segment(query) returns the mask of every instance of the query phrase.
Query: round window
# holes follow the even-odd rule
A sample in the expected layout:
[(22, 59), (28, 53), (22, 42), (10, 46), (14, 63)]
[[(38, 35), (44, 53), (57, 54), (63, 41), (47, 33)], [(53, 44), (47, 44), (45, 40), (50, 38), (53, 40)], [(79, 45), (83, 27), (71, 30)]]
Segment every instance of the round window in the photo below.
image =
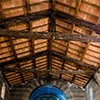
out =
[(58, 88), (51, 85), (44, 85), (46, 86), (39, 87), (32, 92), (30, 96), (29, 100), (67, 100), (67, 98), (63, 91)]

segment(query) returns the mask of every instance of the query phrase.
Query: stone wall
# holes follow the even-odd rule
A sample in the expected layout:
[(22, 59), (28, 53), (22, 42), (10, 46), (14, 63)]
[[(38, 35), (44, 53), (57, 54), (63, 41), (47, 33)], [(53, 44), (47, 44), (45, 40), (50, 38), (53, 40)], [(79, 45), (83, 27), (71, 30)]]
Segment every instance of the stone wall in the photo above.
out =
[(57, 87), (61, 89), (67, 96), (68, 100), (86, 100), (86, 92), (84, 91), (80, 88), (73, 85), (71, 85), (68, 83), (63, 81), (57, 80), (55, 79), (51, 81), (48, 83), (47, 82), (45, 79), (38, 79), (36, 80), (32, 80), (29, 82), (25, 84), (23, 84), (13, 87), (10, 91), (10, 100), (29, 100), (29, 97), (32, 91), (38, 87), (46, 84), (52, 84), (52, 85)]
[[(100, 87), (98, 83), (97, 83), (95, 79), (91, 80), (91, 81), (86, 88), (87, 88), (87, 100), (100, 100)], [(91, 98), (91, 96), (92, 96), (92, 97)]]
[(9, 100), (9, 89), (7, 84), (2, 76), (1, 72), (0, 75), (0, 100)]
[(70, 84), (67, 82), (62, 81), (58, 80), (55, 79), (51, 81), (48, 83), (47, 82), (45, 79), (35, 79), (33, 80), (32, 80), (27, 83), (18, 85), (18, 86), (13, 87), (10, 91), (10, 100), (29, 100), (29, 97), (32, 91), (38, 87), (46, 84), (52, 84), (52, 85), (57, 87), (61, 89), (67, 96), (68, 100), (100, 100), (100, 87), (96, 81), (94, 80), (93, 80), (87, 85), (86, 89), (83, 89), (71, 84)]

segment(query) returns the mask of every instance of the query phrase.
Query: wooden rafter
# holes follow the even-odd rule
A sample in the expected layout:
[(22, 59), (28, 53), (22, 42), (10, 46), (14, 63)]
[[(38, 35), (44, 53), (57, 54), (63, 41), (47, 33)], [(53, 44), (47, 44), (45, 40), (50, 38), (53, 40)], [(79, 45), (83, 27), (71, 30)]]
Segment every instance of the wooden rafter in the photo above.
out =
[[(33, 13), (27, 14), (29, 15), (24, 15), (12, 18), (2, 19), (0, 19), (0, 27), (4, 26), (4, 25), (8, 26), (12, 26), (20, 23), (26, 23), (30, 21), (31, 20), (41, 19), (42, 18), (49, 17), (52, 11), (50, 10), (44, 10), (46, 11), (41, 11)], [(92, 30), (98, 33), (99, 35), (100, 33), (100, 26), (97, 25), (93, 23), (80, 19), (77, 18), (71, 15), (64, 13), (60, 11), (57, 11), (56, 9), (55, 14), (56, 16), (63, 19), (68, 19), (72, 22), (70, 23), (74, 23), (79, 26), (83, 26)]]
[[(0, 1), (0, 12), (2, 20), (5, 19), (5, 18), (3, 10), (1, 3)], [(5, 80), (9, 86), (10, 86), (10, 85), (6, 77), (4, 72), (1, 70), (1, 72)], [(4, 26), (5, 28), (5, 25)]]
[(92, 75), (91, 75), (90, 79), (88, 81), (83, 87), (84, 88), (87, 86), (90, 81), (94, 78), (94, 74)]
[(73, 41), (88, 42), (100, 42), (100, 36), (94, 36), (79, 34), (69, 34), (65, 33), (51, 32), (37, 32), (23, 31), (16, 31), (4, 29), (0, 29), (0, 36), (5, 37), (9, 37), (22, 38), (37, 39), (47, 39), (60, 40), (69, 41)]
[[(10, 42), (12, 51), (14, 55), (16, 61), (18, 59), (15, 49), (14, 45), (11, 38), (10, 37), (9, 42)], [(26, 82), (24, 80), (24, 78), (21, 72), (20, 74), (22, 81), (22, 83)], [(16, 65), (20, 70), (20, 66), (19, 63), (20, 62), (16, 63)]]
[(42, 11), (31, 13), (27, 15), (23, 15), (16, 17), (4, 19), (0, 19), (0, 27), (5, 26), (3, 25), (9, 26), (18, 25), (20, 23), (26, 23), (32, 20), (35, 20), (43, 18), (49, 17), (51, 13), (51, 10), (44, 10), (46, 11)]
[[(34, 45), (33, 41), (35, 40), (31, 39), (30, 40), (30, 45), (32, 53), (32, 56), (36, 55), (35, 54), (34, 49)], [(36, 62), (35, 58), (32, 60), (33, 64), (33, 68), (37, 69), (36, 68)], [(34, 72), (35, 78), (37, 78), (37, 76), (36, 72)]]
[[(36, 55), (35, 54), (35, 53), (34, 50), (35, 52), (34, 47), (34, 42), (33, 44), (34, 40), (35, 39), (29, 39), (30, 44), (30, 48), (32, 52), (32, 56)], [(36, 62), (35, 58), (32, 60), (33, 64), (33, 68), (36, 68)], [(33, 30), (31, 29), (32, 27), (31, 23), (32, 24), (31, 22), (29, 23), (30, 27), (30, 32)], [(37, 78), (37, 76), (36, 72), (34, 72), (35, 78)]]
[(92, 65), (88, 64), (84, 62), (80, 62), (80, 61), (67, 56), (65, 56), (62, 54), (55, 51), (52, 51), (52, 55), (56, 56), (62, 59), (66, 59), (64, 60), (71, 62), (80, 67), (80, 70), (82, 66), (87, 68), (91, 70), (97, 71), (98, 69), (98, 68)]
[(49, 51), (47, 49), (46, 51), (38, 52), (40, 53), (35, 53), (33, 57), (33, 55), (26, 56), (21, 58), (17, 58), (16, 60), (7, 61), (3, 63), (0, 63), (0, 67), (2, 67), (6, 66), (10, 64), (20, 62), (18, 63), (23, 62), (30, 60), (34, 60), (32, 59), (37, 58), (48, 54)]
[(76, 11), (76, 16), (78, 14), (80, 7), (82, 0), (76, 0), (76, 6), (77, 4)]
[[(89, 42), (88, 42), (86, 47), (81, 58), (81, 61), (83, 61), (86, 54), (88, 50), (91, 43)], [(92, 74), (90, 78), (86, 84), (85, 83), (84, 87), (84, 89), (87, 85), (91, 80), (92, 79), (93, 79), (95, 74), (96, 73)], [(93, 35), (94, 31), (92, 31), (91, 35)]]
[(3, 21), (4, 18), (5, 20), (4, 12), (0, 1), (0, 13)]
[(1, 71), (10, 72), (20, 72), (21, 73), (25, 71), (26, 72), (49, 72), (63, 74), (65, 73), (78, 75), (89, 74), (90, 75), (94, 73), (94, 71), (80, 71), (72, 70), (74, 71), (68, 70), (54, 70), (56, 71), (49, 69), (37, 69), (33, 68), (35, 69), (22, 68), (18, 69), (19, 68), (0, 68)]
[[(97, 71), (98, 69), (98, 68), (92, 65), (88, 64), (84, 62), (80, 62), (80, 61), (72, 58), (64, 55), (58, 52), (52, 50), (49, 52), (52, 52), (52, 55), (58, 57), (62, 59), (65, 59), (67, 61), (72, 62), (76, 65), (80, 67), (81, 70), (81, 67), (84, 67), (89, 69), (93, 71)], [(15, 60), (7, 61), (9, 62), (0, 63), (0, 66), (4, 66), (2, 68), (10, 64), (14, 63), (21, 62), (34, 59), (35, 58), (40, 57), (44, 55), (47, 55), (49, 51), (47, 50), (45, 51), (44, 51), (37, 53), (33, 56), (32, 55), (21, 58), (19, 58)]]
[(78, 26), (84, 26), (86, 28), (90, 29), (94, 31), (98, 34), (100, 34), (100, 26), (97, 25), (93, 23), (80, 19), (77, 18), (73, 16), (63, 12), (59, 11), (56, 10), (56, 16), (60, 18), (70, 20), (71, 23), (74, 23)]
[[(66, 56), (68, 51), (69, 43), (71, 42), (68, 42), (66, 48), (64, 56), (65, 55)], [(62, 71), (64, 69), (64, 65), (66, 61), (64, 58), (61, 69)], [(60, 74), (59, 76), (59, 80), (61, 78), (62, 74)]]
[[(17, 55), (15, 51), (14, 44), (13, 46), (12, 38), (9, 38), (9, 42), (11, 46), (11, 49), (15, 58), (15, 61), (17, 59)], [(2, 18), (2, 19), (6, 19), (5, 18), (4, 12), (2, 8), (1, 3), (0, 4), (0, 10)], [(2, 73), (3, 75), (9, 86), (10, 86), (9, 82), (8, 82), (4, 73), (3, 71)], [(20, 73), (21, 78), (23, 83), (24, 83), (24, 79), (22, 73)], [(20, 67), (19, 63), (16, 63), (16, 65), (19, 69)], [(4, 28), (8, 26), (4, 25)]]
[[(79, 0), (76, 10), (75, 16), (77, 16), (77, 15), (79, 8), (80, 4), (80, 0)], [(74, 74), (71, 80), (71, 83), (74, 82), (76, 75), (77, 74)], [(73, 30), (75, 26), (75, 22), (74, 24), (73, 22), (72, 27), (71, 33), (73, 34), (73, 31), (75, 30)], [(76, 71), (78, 71), (79, 67), (78, 68), (77, 66)]]
[(29, 0), (25, 0), (27, 11), (27, 13), (29, 13), (31, 9), (30, 7)]
[(3, 76), (9, 87), (11, 87), (11, 86), (8, 80), (7, 79), (7, 78), (3, 70), (1, 70), (1, 72)]
[(55, 0), (50, 0), (51, 4), (51, 12), (50, 21), (51, 19), (50, 23), (51, 21), (50, 25), (51, 29), (50, 27), (50, 32), (56, 32), (56, 21), (55, 16), (56, 18), (55, 13)]
[[(50, 20), (48, 31), (54, 33), (52, 32), (56, 32), (56, 27), (55, 14), (55, 0), (50, 0), (51, 12), (51, 13), (49, 17), (49, 22)], [(51, 44), (52, 46), (51, 42), (52, 44), (52, 39), (48, 39), (48, 51), (49, 49), (48, 58), (48, 69), (52, 69), (52, 53), (50, 52), (51, 50)], [(48, 82), (49, 80), (52, 76), (51, 76), (49, 72), (49, 77), (47, 74), (48, 78), (47, 76)]]
[[(35, 55), (34, 48), (34, 42), (33, 44), (34, 39), (29, 39), (30, 45), (30, 49), (33, 57)], [(27, 17), (30, 12), (31, 8), (30, 7), (29, 0), (25, 0), (27, 12)], [(28, 31), (32, 32), (32, 21), (31, 21), (27, 22), (27, 23), (29, 27)], [(33, 64), (33, 68), (36, 68), (36, 63), (35, 58), (32, 60)], [(34, 72), (35, 78), (37, 78), (37, 76), (36, 72)]]

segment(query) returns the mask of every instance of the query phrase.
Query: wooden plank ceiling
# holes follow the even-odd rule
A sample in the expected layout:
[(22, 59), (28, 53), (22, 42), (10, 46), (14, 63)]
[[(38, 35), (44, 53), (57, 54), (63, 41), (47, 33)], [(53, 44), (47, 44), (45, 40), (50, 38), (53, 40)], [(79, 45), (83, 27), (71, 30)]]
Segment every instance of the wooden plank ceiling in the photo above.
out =
[(75, 84), (84, 88), (93, 77), (100, 67), (100, 0), (5, 0), (0, 3), (0, 58), (0, 69), (3, 75), (9, 86), (13, 86), (18, 84), (23, 83), (34, 78), (40, 78), (38, 77), (47, 78), (55, 78), (65, 80)]

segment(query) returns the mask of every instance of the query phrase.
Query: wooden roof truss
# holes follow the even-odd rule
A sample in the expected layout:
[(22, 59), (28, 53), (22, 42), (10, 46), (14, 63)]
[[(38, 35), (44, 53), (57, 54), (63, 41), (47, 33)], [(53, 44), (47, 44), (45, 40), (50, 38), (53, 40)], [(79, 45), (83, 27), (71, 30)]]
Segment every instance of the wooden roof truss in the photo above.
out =
[[(98, 70), (100, 66), (100, 26), (98, 25), (99, 21), (99, 14), (93, 15), (93, 13), (92, 12), (88, 13), (83, 9), (82, 8), (84, 4), (93, 7), (96, 9), (100, 10), (100, 8), (97, 3), (93, 5), (91, 4), (93, 3), (86, 0), (75, 0), (72, 5), (69, 3), (73, 3), (72, 2), (68, 0), (68, 3), (65, 3), (64, 0), (50, 0), (42, 0), (38, 1), (30, 0), (19, 0), (19, 5), (18, 5), (16, 0), (14, 0), (11, 5), (10, 3), (13, 0), (9, 1), (4, 0), (6, 1), (0, 2), (0, 69), (5, 79), (9, 85), (9, 86), (13, 86), (19, 84), (19, 83), (23, 83), (34, 78), (36, 78), (40, 77), (45, 78), (45, 76), (48, 80), (51, 78), (56, 78), (65, 80), (75, 84), (84, 88), (93, 77), (96, 72), (98, 72)], [(85, 16), (83, 19), (79, 17), (77, 17), (79, 13), (86, 14), (92, 18), (84, 20)], [(68, 8), (70, 12), (66, 12)], [(76, 3), (76, 7), (75, 8), (74, 3)], [(81, 14), (78, 16), (82, 16)], [(15, 4), (15, 6), (12, 5)], [(62, 10), (65, 9), (64, 11)], [(18, 13), (19, 10), (19, 15)], [(73, 14), (74, 11), (74, 16)], [(96, 22), (94, 21), (97, 20)]]

